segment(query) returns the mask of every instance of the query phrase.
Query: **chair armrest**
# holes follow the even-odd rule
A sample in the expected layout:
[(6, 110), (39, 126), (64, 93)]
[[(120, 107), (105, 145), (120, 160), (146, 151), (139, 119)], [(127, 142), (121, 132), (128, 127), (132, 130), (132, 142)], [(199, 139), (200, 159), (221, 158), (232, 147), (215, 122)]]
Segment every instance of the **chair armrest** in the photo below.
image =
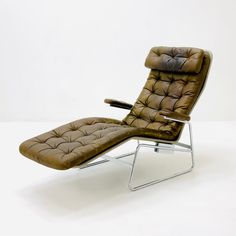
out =
[(131, 110), (131, 109), (133, 106), (134, 105), (125, 102), (112, 99), (105, 99), (104, 102), (108, 104), (110, 104), (110, 106), (120, 108)]
[(188, 121), (190, 120), (190, 116), (189, 116), (185, 114), (180, 113), (172, 111), (160, 111), (160, 115), (161, 115), (165, 116), (163, 117), (167, 119), (169, 118), (177, 121), (181, 121), (183, 122)]

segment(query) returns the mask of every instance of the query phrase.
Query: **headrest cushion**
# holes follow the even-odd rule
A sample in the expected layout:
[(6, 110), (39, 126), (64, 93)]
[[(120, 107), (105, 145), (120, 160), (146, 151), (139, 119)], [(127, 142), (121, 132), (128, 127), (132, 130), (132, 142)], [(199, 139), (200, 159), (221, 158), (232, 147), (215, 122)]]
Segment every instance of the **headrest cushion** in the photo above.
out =
[(150, 51), (146, 59), (145, 66), (151, 69), (156, 69), (161, 71), (174, 72), (194, 73), (198, 73), (200, 72), (204, 56), (204, 52), (202, 49), (183, 47), (153, 47)]

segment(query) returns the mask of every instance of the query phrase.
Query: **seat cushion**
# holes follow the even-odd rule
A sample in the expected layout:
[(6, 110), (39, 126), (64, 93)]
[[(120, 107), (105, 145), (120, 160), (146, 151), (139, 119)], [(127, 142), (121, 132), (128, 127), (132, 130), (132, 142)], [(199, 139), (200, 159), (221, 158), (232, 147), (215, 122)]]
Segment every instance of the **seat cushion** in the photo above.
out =
[(20, 146), (20, 152), (25, 156), (37, 162), (52, 168), (59, 169), (68, 169), (72, 167), (77, 166), (93, 158), (114, 146), (127, 139), (135, 136), (172, 140), (176, 137), (176, 134), (167, 129), (165, 131), (155, 131), (157, 130), (132, 127), (125, 124), (118, 120), (105, 118), (84, 118), (59, 127), (43, 134), (25, 141)]

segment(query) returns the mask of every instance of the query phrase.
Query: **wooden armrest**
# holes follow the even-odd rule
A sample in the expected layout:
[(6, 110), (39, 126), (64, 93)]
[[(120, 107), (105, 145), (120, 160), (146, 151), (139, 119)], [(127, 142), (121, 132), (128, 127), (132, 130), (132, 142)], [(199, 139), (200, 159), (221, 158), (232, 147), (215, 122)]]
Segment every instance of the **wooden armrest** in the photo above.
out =
[(185, 114), (180, 113), (172, 111), (160, 111), (160, 115), (166, 116), (166, 117), (182, 121), (188, 121), (190, 120), (190, 116), (189, 116)]
[(121, 101), (120, 101), (113, 99), (105, 99), (104, 102), (108, 104), (110, 104), (110, 106), (120, 108), (131, 110), (131, 109), (133, 106), (134, 105)]

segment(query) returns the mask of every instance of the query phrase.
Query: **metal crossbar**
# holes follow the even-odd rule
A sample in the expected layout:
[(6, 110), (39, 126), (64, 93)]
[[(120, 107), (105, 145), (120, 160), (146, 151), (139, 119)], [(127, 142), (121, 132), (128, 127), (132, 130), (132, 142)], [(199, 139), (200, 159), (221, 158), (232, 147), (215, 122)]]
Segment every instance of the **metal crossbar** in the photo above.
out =
[[(128, 152), (130, 153), (126, 153), (118, 156), (113, 157), (106, 155), (100, 157), (104, 159), (105, 160), (102, 160), (90, 163), (83, 166), (79, 167), (80, 169), (84, 169), (89, 167), (97, 165), (111, 161), (114, 162), (118, 163), (119, 159), (129, 156), (133, 155), (136, 153), (134, 152)], [(120, 161), (119, 164), (124, 164), (124, 161)], [(132, 163), (128, 163), (131, 165), (132, 165)], [(127, 162), (126, 163), (127, 165)]]

